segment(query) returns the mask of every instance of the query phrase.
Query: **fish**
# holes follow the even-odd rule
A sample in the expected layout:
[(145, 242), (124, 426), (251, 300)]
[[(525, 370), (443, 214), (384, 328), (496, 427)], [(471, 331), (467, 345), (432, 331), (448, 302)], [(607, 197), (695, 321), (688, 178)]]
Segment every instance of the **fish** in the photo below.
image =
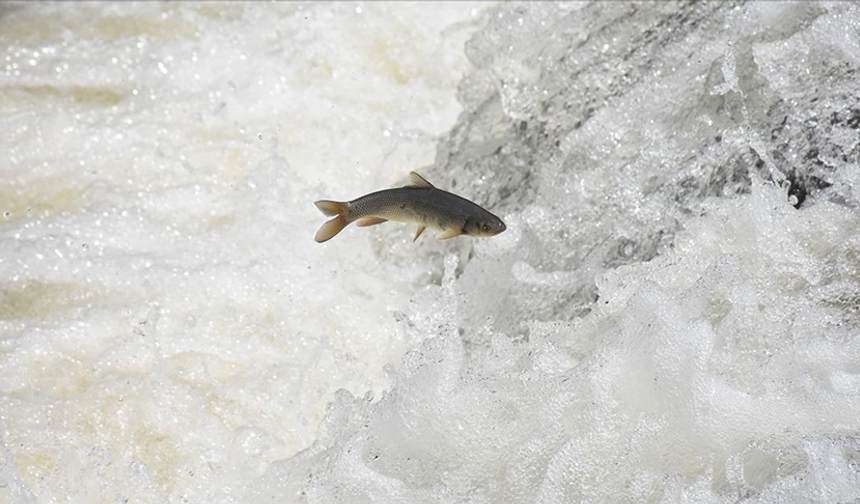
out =
[(490, 237), (505, 231), (506, 226), (501, 219), (473, 202), (459, 196), (435, 187), (419, 174), (413, 171), (407, 186), (373, 192), (348, 202), (325, 200), (316, 201), (315, 205), (324, 214), (333, 218), (325, 222), (316, 233), (315, 240), (320, 243), (330, 240), (353, 221), (359, 227), (371, 226), (390, 221), (396, 221), (418, 224), (413, 243), (428, 227), (442, 231), (435, 238), (444, 240), (463, 235), (475, 237)]

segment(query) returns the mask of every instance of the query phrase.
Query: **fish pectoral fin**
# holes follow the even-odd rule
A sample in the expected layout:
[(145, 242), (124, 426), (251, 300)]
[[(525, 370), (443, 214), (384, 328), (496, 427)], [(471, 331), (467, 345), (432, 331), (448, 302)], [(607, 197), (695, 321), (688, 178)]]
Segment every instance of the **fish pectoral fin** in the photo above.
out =
[(364, 227), (371, 226), (383, 223), (389, 220), (384, 218), (378, 217), (365, 217), (357, 220), (356, 225), (359, 227)]
[(444, 240), (452, 238), (463, 234), (463, 230), (459, 228), (451, 228), (437, 235), (436, 238), (440, 240)]
[(406, 187), (416, 187), (433, 188), (434, 186), (420, 175), (414, 171), (410, 173), (409, 183)]
[(426, 226), (422, 224), (420, 224), (417, 229), (415, 235), (413, 239), (413, 242), (417, 240), (419, 236), (423, 233), (426, 228)]

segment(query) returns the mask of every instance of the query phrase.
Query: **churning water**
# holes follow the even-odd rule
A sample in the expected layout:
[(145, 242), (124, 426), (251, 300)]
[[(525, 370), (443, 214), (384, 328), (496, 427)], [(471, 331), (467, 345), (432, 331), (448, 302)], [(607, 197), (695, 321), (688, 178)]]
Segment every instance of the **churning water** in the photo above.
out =
[[(7, 4), (0, 6), (0, 493), (2, 502), (385, 502), (558, 503), (577, 502), (852, 502), (860, 498), (860, 9), (853, 3), (591, 3), (557, 4)], [(312, 238), (324, 218), (311, 203), (318, 198), (347, 199), (402, 182), (411, 169), (501, 215), (509, 229), (493, 239), (411, 240), (414, 228), (395, 223), (346, 230), (322, 246)]]

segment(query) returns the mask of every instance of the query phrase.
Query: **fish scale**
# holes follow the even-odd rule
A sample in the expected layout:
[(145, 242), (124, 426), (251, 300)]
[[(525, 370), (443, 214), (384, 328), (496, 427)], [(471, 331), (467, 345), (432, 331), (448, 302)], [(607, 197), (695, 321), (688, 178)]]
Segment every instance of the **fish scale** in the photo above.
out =
[(428, 227), (443, 231), (436, 238), (446, 239), (463, 234), (471, 236), (492, 236), (503, 232), (506, 228), (501, 219), (471, 201), (449, 192), (436, 188), (414, 171), (410, 175), (410, 184), (401, 188), (387, 189), (368, 194), (348, 202), (338, 202), (327, 200), (316, 201), (316, 206), (326, 215), (335, 217), (322, 225), (315, 238), (319, 242), (327, 241), (337, 234), (347, 225), (355, 221), (359, 227), (379, 224), (388, 220), (415, 223), (419, 224), (414, 240)]

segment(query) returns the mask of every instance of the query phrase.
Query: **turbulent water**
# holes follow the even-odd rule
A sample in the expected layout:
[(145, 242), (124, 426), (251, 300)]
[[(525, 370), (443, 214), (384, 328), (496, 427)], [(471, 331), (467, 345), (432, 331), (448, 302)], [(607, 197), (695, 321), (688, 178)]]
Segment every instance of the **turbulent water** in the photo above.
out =
[[(553, 4), (49, 4), (0, 6), (0, 178), (0, 502), (420, 502), (526, 503), (609, 502), (855, 502), (860, 496), (860, 8), (852, 3), (649, 3), (596, 2)], [(404, 181), (411, 169), (502, 216), (509, 230), (495, 238), (436, 241), (401, 223), (348, 229), (322, 246), (312, 238), (324, 218), (311, 204), (317, 198), (347, 199)]]

